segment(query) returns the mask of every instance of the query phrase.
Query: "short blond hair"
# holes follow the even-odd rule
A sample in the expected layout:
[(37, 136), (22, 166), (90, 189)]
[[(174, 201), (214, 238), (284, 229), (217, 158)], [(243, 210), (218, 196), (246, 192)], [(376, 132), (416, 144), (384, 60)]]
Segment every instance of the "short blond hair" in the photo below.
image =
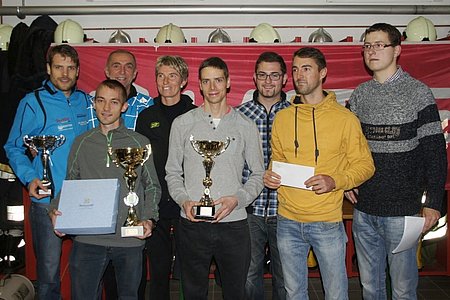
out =
[(166, 55), (167, 56), (162, 56), (158, 57), (155, 68), (155, 76), (157, 77), (159, 70), (160, 66), (168, 66), (174, 68), (179, 74), (182, 80), (183, 81), (187, 81), (189, 73), (188, 70), (188, 66), (186, 62), (182, 57), (178, 56), (174, 56)]

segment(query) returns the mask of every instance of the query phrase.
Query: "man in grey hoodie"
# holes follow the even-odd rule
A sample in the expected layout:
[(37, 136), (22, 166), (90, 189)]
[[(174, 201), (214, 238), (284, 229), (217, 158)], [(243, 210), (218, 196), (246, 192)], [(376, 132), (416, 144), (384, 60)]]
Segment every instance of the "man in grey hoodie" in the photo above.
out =
[[(175, 119), (172, 125), (169, 143), (169, 152), (166, 168), (166, 179), (170, 195), (181, 208), (181, 218), (178, 231), (183, 291), (185, 299), (207, 299), (209, 266), (212, 258), (216, 261), (221, 277), (224, 299), (244, 299), (246, 278), (250, 260), (250, 240), (246, 208), (259, 194), (263, 187), (262, 177), (264, 173), (264, 168), (261, 141), (255, 123), (232, 108), (227, 102), (227, 91), (231, 85), (226, 63), (218, 57), (211, 57), (202, 62), (199, 69), (199, 85), (205, 100), (203, 105), (184, 114)], [(216, 210), (212, 221), (195, 219), (194, 207), (198, 206), (204, 190), (203, 181), (205, 170), (202, 163), (203, 159), (194, 149), (189, 140), (192, 135), (195, 140), (230, 141), (228, 148), (214, 159), (215, 164), (211, 171), (212, 185), (209, 192)], [(242, 172), (246, 162), (252, 173), (246, 183), (242, 185)]]

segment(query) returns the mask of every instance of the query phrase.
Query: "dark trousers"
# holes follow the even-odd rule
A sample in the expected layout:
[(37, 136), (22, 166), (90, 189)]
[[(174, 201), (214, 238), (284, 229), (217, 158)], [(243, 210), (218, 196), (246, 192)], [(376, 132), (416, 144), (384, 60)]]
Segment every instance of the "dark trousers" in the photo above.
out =
[[(147, 239), (146, 246), (146, 253), (149, 260), (150, 274), (149, 289), (146, 293), (150, 295), (150, 299), (161, 300), (170, 300), (170, 290), (169, 285), (170, 275), (177, 271), (174, 269), (175, 247), (175, 239), (179, 218), (174, 219), (159, 219), (151, 237)], [(144, 299), (143, 290), (145, 290), (147, 269), (147, 264), (144, 264), (144, 271), (145, 277), (143, 276), (140, 289), (140, 299)]]
[(214, 258), (219, 269), (222, 285), (223, 299), (238, 300), (245, 299), (245, 285), (248, 269), (250, 262), (250, 238), (247, 220), (243, 220), (234, 222), (218, 223), (213, 224), (208, 222), (191, 222), (184, 218), (181, 218), (178, 230), (178, 251), (181, 263), (181, 275), (183, 292), (185, 300), (197, 300), (208, 299), (208, 287), (209, 281), (208, 277), (209, 273), (211, 260)]
[(138, 289), (141, 278), (141, 271), (143, 250), (143, 246), (135, 247), (110, 247), (87, 244), (74, 241), (71, 252), (70, 263), (70, 270), (72, 281), (72, 299), (76, 300), (95, 299), (100, 299), (101, 291), (101, 279), (110, 261), (114, 267), (117, 286), (118, 299), (138, 300)]

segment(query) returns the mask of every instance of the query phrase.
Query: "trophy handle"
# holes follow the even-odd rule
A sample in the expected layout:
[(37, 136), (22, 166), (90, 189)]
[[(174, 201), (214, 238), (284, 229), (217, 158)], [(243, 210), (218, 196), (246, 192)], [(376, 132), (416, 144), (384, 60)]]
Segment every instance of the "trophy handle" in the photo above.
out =
[(32, 141), (32, 137), (31, 139), (28, 135), (24, 135), (26, 136), (23, 136), (23, 140), (24, 144), (32, 150), (36, 152), (38, 152), (38, 149), (37, 148)]
[(59, 137), (57, 137), (55, 144), (55, 148), (57, 148), (61, 146), (65, 143), (66, 139), (64, 135), (61, 134)]
[(149, 158), (152, 152), (152, 149), (151, 144), (146, 144), (148, 145), (145, 145), (146, 150), (145, 155), (142, 160), (141, 165), (143, 165)]
[(191, 134), (189, 139), (192, 147), (193, 147), (195, 151), (201, 155), (203, 157), (205, 156), (201, 153), (200, 152), (198, 147), (196, 143), (193, 135)]
[(224, 146), (218, 154), (216, 154), (216, 156), (224, 152), (228, 147), (230, 143), (230, 137), (226, 137), (226, 141), (224, 142)]

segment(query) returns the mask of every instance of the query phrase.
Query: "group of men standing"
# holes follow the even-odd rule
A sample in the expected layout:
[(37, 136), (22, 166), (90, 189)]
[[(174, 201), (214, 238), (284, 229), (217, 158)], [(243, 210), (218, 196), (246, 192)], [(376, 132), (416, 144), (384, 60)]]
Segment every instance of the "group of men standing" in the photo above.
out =
[[(291, 72), (296, 94), (289, 102), (282, 90), (288, 79), (286, 64), (281, 56), (273, 52), (263, 52), (256, 62), (253, 79), (257, 88), (252, 100), (234, 108), (227, 103), (227, 95), (231, 82), (227, 65), (220, 57), (209, 57), (199, 67), (199, 87), (205, 102), (197, 108), (181, 91), (187, 85), (188, 67), (180, 56), (162, 56), (157, 60), (155, 74), (159, 96), (154, 99), (138, 94), (132, 83), (137, 76), (136, 58), (125, 50), (114, 51), (108, 58), (105, 73), (108, 78), (99, 85), (93, 100), (75, 86), (79, 70), (78, 56), (72, 46), (60, 45), (50, 49), (48, 59), (48, 79), (39, 90), (27, 95), (21, 102), (5, 149), (17, 177), (27, 186), (32, 202), (31, 213), (33, 241), (37, 259), (39, 299), (60, 299), (59, 275), (60, 239), (54, 233), (52, 223), (61, 212), (57, 211), (58, 196), (63, 179), (118, 178), (123, 181), (121, 171), (110, 164), (107, 147), (140, 147), (151, 142), (153, 153), (147, 163), (137, 169), (138, 179), (137, 188), (145, 235), (125, 240), (118, 235), (75, 237), (70, 263), (74, 299), (96, 299), (100, 296), (102, 278), (109, 263), (114, 265), (118, 299), (144, 299), (139, 286), (146, 273), (141, 270), (146, 252), (150, 261), (150, 299), (169, 299), (169, 278), (174, 253), (172, 239), (174, 232), (181, 272), (181, 285), (185, 299), (207, 299), (210, 264), (213, 258), (219, 271), (224, 299), (264, 299), (263, 276), (263, 260), (269, 244), (273, 282), (273, 299), (308, 299), (307, 257), (311, 247), (317, 258), (327, 299), (348, 299), (348, 287), (345, 263), (346, 235), (342, 220), (342, 206), (344, 195), (355, 204), (353, 230), (364, 299), (386, 299), (386, 271), (390, 274), (393, 299), (416, 299), (418, 276), (415, 247), (396, 254), (391, 253), (400, 241), (406, 216), (423, 215), (425, 219), (424, 233), (439, 220), (447, 167), (445, 145), (436, 104), (430, 89), (397, 66), (397, 59), (401, 53), (400, 32), (390, 24), (378, 23), (366, 29), (363, 50), (365, 64), (373, 74), (373, 79), (358, 86), (348, 101), (350, 110), (338, 104), (334, 93), (323, 89), (322, 85), (327, 75), (326, 58), (318, 48), (304, 47), (294, 53)], [(60, 135), (66, 135), (66, 143), (53, 152), (52, 169), (56, 197), (52, 199), (37, 192), (38, 188), (46, 190), (41, 181), (42, 167), (39, 159), (30, 159), (22, 140), (24, 135)], [(205, 172), (203, 158), (192, 146), (192, 139), (219, 142), (228, 141), (227, 148), (213, 160), (215, 165), (210, 171), (213, 183), (209, 192), (216, 210), (211, 222), (196, 218), (195, 211), (204, 192)], [(284, 186), (282, 177), (271, 170), (273, 161), (314, 167), (314, 175), (304, 182), (306, 189)], [(119, 221), (126, 217), (125, 204), (119, 204)], [(126, 195), (126, 183), (121, 183), (121, 196)], [(425, 191), (427, 196), (425, 203), (420, 202)]]

